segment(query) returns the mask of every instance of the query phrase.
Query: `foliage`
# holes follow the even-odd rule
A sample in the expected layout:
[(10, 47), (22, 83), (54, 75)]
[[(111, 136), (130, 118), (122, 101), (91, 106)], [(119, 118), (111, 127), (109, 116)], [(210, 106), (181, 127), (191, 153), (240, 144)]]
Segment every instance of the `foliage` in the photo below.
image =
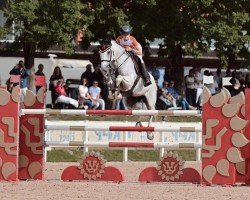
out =
[[(224, 66), (226, 66), (228, 61), (236, 59), (239, 55), (245, 57), (249, 55), (249, 47), (244, 46), (249, 40), (249, 0), (243, 0), (232, 1), (224, 0), (193, 0), (189, 1), (179, 0), (116, 0), (63, 0), (59, 1), (39, 0), (3, 0), (6, 6), (4, 10), (5, 15), (8, 19), (5, 27), (0, 29), (0, 35), (5, 33), (14, 21), (16, 26), (15, 33), (16, 39), (15, 44), (25, 50), (25, 45), (33, 51), (37, 49), (44, 50), (48, 49), (51, 45), (59, 45), (69, 53), (73, 53), (73, 46), (70, 40), (74, 31), (86, 26), (86, 34), (85, 43), (90, 44), (90, 41), (95, 41), (105, 35), (110, 35), (117, 36), (119, 33), (119, 27), (123, 24), (130, 24), (134, 29), (133, 33), (144, 47), (147, 40), (152, 40), (156, 38), (163, 38), (163, 41), (160, 52), (161, 56), (182, 56), (182, 54), (197, 56), (209, 51), (210, 47), (214, 47)], [(181, 47), (180, 55), (173, 53), (178, 46)], [(173, 63), (179, 66), (180, 62)]]
[(90, 14), (89, 8), (86, 4), (82, 4), (79, 0), (57, 0), (53, 1), (45, 0), (4, 0), (6, 5), (3, 10), (7, 21), (5, 25), (0, 32), (7, 29), (11, 35), (12, 34), (10, 30), (13, 23), (15, 23), (15, 30), (14, 34), (16, 39), (11, 48), (23, 49), (25, 54), (26, 54), (30, 57), (34, 57), (34, 52), (38, 49), (44, 51), (53, 45), (60, 45), (67, 53), (73, 53), (73, 49), (74, 47), (71, 41), (74, 32), (86, 25), (92, 22), (93, 18)]
[(172, 49), (179, 43), (182, 47), (185, 54), (197, 56), (204, 52), (209, 51), (210, 47), (214, 47), (219, 57), (224, 65), (227, 65), (227, 60), (236, 58), (244, 47), (244, 45), (249, 39), (249, 35), (243, 35), (244, 26), (249, 20), (249, 15), (244, 6), (246, 2), (245, 0), (231, 1), (224, 0), (220, 1), (214, 0), (208, 0), (186, 1), (156, 0), (156, 5), (149, 10), (145, 20), (148, 22), (145, 29), (147, 35), (149, 39), (160, 38), (164, 38), (164, 45), (166, 48), (166, 55), (170, 54)]

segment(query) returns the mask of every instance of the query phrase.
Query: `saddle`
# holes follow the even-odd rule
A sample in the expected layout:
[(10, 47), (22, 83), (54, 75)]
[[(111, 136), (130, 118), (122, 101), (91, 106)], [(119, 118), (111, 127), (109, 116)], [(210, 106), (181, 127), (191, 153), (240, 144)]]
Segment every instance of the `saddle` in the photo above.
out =
[(139, 65), (141, 65), (141, 61), (139, 57), (131, 52), (127, 52), (130, 56), (131, 57), (134, 64), (135, 71), (137, 75), (141, 76)]
[(142, 76), (141, 71), (139, 65), (141, 65), (141, 61), (139, 57), (131, 52), (127, 52), (130, 56), (131, 57), (134, 64), (135, 71), (137, 75), (137, 76), (136, 80), (135, 80), (133, 85), (130, 90), (129, 90), (125, 92), (121, 92), (122, 95), (126, 97), (129, 97), (133, 95), (133, 91), (135, 87), (139, 81), (139, 80)]

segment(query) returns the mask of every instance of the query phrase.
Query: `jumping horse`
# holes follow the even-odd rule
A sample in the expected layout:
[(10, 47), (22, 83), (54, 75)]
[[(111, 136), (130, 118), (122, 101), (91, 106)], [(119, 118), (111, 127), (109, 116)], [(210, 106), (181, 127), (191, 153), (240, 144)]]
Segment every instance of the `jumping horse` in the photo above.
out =
[[(157, 94), (157, 88), (156, 84), (152, 75), (150, 73), (150, 78), (152, 83), (148, 86), (144, 88), (143, 79), (142, 79), (133, 55), (125, 50), (124, 48), (112, 40), (100, 41), (100, 46), (99, 51), (101, 62), (101, 70), (104, 76), (104, 79), (109, 89), (109, 98), (116, 99), (120, 93), (123, 97), (125, 105), (129, 109), (134, 109), (154, 110), (156, 102)], [(147, 132), (148, 139), (152, 140), (154, 136), (152, 132)], [(152, 119), (152, 116), (149, 121), (149, 126)], [(139, 121), (138, 124), (142, 124)]]

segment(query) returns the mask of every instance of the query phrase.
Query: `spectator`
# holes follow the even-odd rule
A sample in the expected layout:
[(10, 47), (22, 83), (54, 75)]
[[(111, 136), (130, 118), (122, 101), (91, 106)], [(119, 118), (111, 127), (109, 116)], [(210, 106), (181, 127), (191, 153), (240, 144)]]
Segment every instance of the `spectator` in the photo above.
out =
[(196, 110), (196, 108), (190, 105), (189, 104), (185, 98), (179, 95), (177, 91), (174, 86), (175, 82), (174, 81), (170, 81), (170, 84), (168, 88), (167, 89), (170, 94), (175, 98), (177, 106), (182, 108), (182, 110)]
[(227, 68), (225, 77), (231, 77), (231, 71), (232, 70), (228, 69)]
[(57, 84), (55, 88), (55, 91), (58, 96), (59, 97), (55, 100), (58, 102), (72, 105), (73, 106), (76, 108), (78, 108), (79, 104), (77, 100), (74, 99), (67, 96), (65, 89), (63, 85), (63, 80), (59, 79), (57, 82)]
[(240, 81), (236, 78), (232, 78), (231, 77), (230, 82), (232, 85), (232, 86), (229, 91), (231, 95), (231, 96), (235, 96), (239, 94), (242, 90), (241, 91), (241, 86)]
[(28, 89), (34, 92), (35, 93), (36, 93), (36, 89), (35, 76), (35, 70), (33, 65), (30, 69), (30, 73), (31, 71), (29, 78), (29, 85)]
[(157, 86), (158, 84), (158, 80), (160, 77), (160, 72), (157, 68), (156, 62), (155, 64), (154, 62), (152, 66), (149, 70), (149, 73), (153, 76), (156, 83)]
[(237, 72), (235, 69), (231, 74), (232, 79), (233, 78), (237, 78), (238, 80), (237, 75), (238, 77)]
[[(38, 79), (38, 77), (44, 77), (44, 85), (46, 88), (45, 74), (43, 72), (44, 68), (43, 64), (39, 64), (38, 67), (38, 69), (36, 73), (35, 71), (35, 75)], [(37, 91), (42, 87), (44, 87), (40, 85), (36, 85), (36, 91)]]
[[(215, 95), (217, 93), (218, 89), (218, 85), (214, 77), (213, 78), (214, 82), (213, 83), (209, 83), (208, 85), (208, 83), (204, 83), (204, 87), (205, 85), (210, 91), (212, 95)], [(205, 76), (213, 76), (213, 74), (207, 70), (205, 70), (204, 73)]]
[(223, 87), (222, 86), (222, 77), (221, 68), (217, 68), (217, 70), (214, 76), (214, 81), (216, 81), (218, 85), (219, 88)]
[(93, 66), (94, 68), (94, 72), (92, 74), (93, 79), (97, 81), (101, 90), (101, 94), (100, 94), (103, 100), (106, 102), (108, 97), (108, 88), (107, 86), (103, 81), (104, 78), (102, 73), (100, 69), (100, 65), (99, 65), (96, 63), (95, 62)]
[(168, 66), (165, 67), (164, 78), (163, 76), (164, 81), (167, 81), (174, 80), (174, 78), (171, 74), (171, 67), (166, 67)]
[(94, 78), (92, 72), (92, 65), (90, 64), (89, 63), (86, 67), (86, 71), (81, 75), (81, 82), (82, 84), (82, 79), (85, 78), (89, 79), (88, 80), (89, 85), (92, 85), (94, 80)]
[(165, 104), (166, 108), (173, 107), (177, 107), (175, 98), (174, 98), (168, 90), (168, 85), (170, 84), (166, 81), (164, 81), (163, 84), (163, 86), (161, 90), (161, 96), (159, 97)]
[(120, 93), (117, 98), (114, 100), (113, 104), (112, 109), (119, 110), (127, 110), (127, 108), (124, 103), (123, 100), (122, 96)]
[(88, 109), (92, 108), (93, 105), (90, 99), (91, 99), (91, 98), (88, 92), (87, 81), (87, 79), (85, 78), (82, 79), (82, 84), (80, 85), (78, 91), (79, 89), (79, 104), (80, 104), (79, 108), (83, 108)]
[(54, 109), (56, 98), (57, 100), (58, 96), (55, 91), (55, 87), (57, 86), (57, 82), (60, 80), (62, 83), (64, 80), (64, 79), (62, 75), (61, 70), (58, 66), (56, 66), (51, 77), (50, 78), (49, 90), (51, 91), (52, 109), (53, 107)]
[(186, 98), (188, 102), (191, 106), (195, 107), (196, 103), (196, 93), (195, 78), (194, 69), (190, 69), (189, 72), (189, 76), (188, 74), (185, 78), (186, 88)]
[(93, 109), (97, 109), (100, 105), (102, 111), (103, 110), (105, 109), (105, 103), (103, 99), (101, 99), (100, 92), (101, 94), (101, 90), (99, 86), (98, 88), (98, 81), (94, 81), (93, 84), (94, 85), (89, 88), (89, 92), (91, 99), (92, 102), (94, 106)]
[[(25, 67), (23, 61), (19, 61), (18, 65), (17, 65), (10, 71), (10, 75), (20, 75), (20, 102), (22, 103), (24, 100), (24, 98), (26, 94), (27, 89), (28, 89), (29, 82), (28, 78), (29, 78), (31, 72), (30, 71), (30, 70), (25, 69)], [(13, 85), (12, 82), (11, 84)]]
[(195, 70), (197, 71), (195, 71), (195, 75), (196, 91), (196, 104), (199, 108), (201, 105), (201, 96), (203, 89), (203, 75), (201, 71), (202, 70), (202, 66), (198, 66)]

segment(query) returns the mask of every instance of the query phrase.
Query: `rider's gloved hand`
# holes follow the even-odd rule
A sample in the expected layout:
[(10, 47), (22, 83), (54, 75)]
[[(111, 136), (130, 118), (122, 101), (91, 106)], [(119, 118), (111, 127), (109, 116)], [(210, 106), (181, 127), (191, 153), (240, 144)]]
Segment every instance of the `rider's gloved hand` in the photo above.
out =
[(127, 50), (125, 51), (132, 51), (132, 48), (128, 46), (124, 48)]

